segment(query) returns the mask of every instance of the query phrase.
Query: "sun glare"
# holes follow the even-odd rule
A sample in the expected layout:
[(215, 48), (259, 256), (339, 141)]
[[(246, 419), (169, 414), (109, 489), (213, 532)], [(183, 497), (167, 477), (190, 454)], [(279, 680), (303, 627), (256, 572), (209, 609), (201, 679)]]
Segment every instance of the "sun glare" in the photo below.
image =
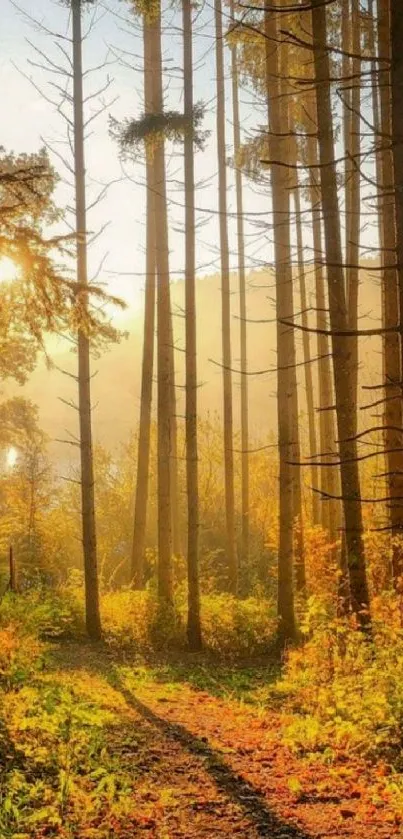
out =
[(0, 282), (11, 282), (16, 279), (19, 273), (19, 269), (17, 265), (10, 258), (6, 257), (0, 257)]
[(11, 469), (16, 465), (18, 458), (18, 454), (17, 450), (13, 447), (12, 447), (8, 450), (6, 458), (7, 467)]

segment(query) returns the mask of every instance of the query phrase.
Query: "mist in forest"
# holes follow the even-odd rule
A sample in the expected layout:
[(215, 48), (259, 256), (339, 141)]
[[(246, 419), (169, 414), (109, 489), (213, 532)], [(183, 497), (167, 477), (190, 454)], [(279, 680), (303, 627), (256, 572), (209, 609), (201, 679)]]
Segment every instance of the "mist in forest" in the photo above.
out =
[(397, 0), (278, 0), (248, 4), (231, 0), (26, 0), (3, 2), (0, 47), (3, 111), (0, 157), (0, 839), (97, 839), (227, 837), (390, 839), (403, 833), (403, 4)]

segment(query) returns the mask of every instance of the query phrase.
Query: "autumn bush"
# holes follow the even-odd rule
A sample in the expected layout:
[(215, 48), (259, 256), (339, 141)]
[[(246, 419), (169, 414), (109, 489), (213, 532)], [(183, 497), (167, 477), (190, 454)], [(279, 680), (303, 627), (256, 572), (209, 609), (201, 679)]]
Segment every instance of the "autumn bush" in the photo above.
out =
[(7, 592), (0, 601), (0, 628), (12, 625), (18, 627), (20, 633), (34, 636), (40, 639), (56, 639), (82, 634), (84, 628), (82, 606), (82, 598), (76, 596), (72, 589), (63, 587), (53, 589), (37, 586), (18, 594)]
[(374, 610), (376, 615), (389, 614), (388, 624), (375, 617), (372, 638), (359, 630), (353, 618), (330, 618), (326, 604), (318, 596), (310, 599), (303, 628), (305, 639), (303, 645), (288, 652), (283, 679), (277, 688), (287, 701), (289, 708), (297, 714), (286, 730), (285, 739), (297, 750), (326, 752), (330, 757), (341, 750), (359, 752), (370, 757), (383, 756), (400, 768), (403, 727), (403, 632), (397, 619), (398, 604), (390, 593)]
[(201, 597), (201, 613), (203, 637), (206, 648), (222, 656), (256, 656), (266, 654), (272, 645), (276, 634), (277, 622), (274, 604), (270, 600), (250, 597), (242, 600), (226, 594), (218, 594)]
[[(104, 631), (107, 641), (114, 646), (128, 646), (139, 653), (187, 648), (186, 623), (187, 603), (185, 587), (179, 587), (176, 593), (174, 607), (161, 607), (154, 590), (137, 591), (125, 590), (104, 592), (101, 596), (101, 608)], [(268, 652), (274, 641), (277, 625), (274, 602), (264, 598), (239, 599), (227, 594), (209, 594), (201, 597), (201, 615), (204, 647), (218, 656), (231, 657), (257, 656)], [(82, 590), (65, 587), (67, 602), (71, 592), (74, 603), (82, 602)]]
[(40, 639), (50, 635), (58, 639), (65, 633), (79, 630), (79, 605), (69, 594), (32, 591), (20, 596), (6, 594), (0, 602), (0, 779), (0, 836), (6, 838), (36, 839), (45, 835), (104, 837), (114, 835), (115, 828), (134, 816), (132, 812), (132, 781), (124, 767), (117, 766), (113, 745), (122, 719), (115, 713), (124, 706), (123, 700), (99, 678), (83, 672), (79, 680), (73, 686), (68, 670), (56, 672), (54, 666), (45, 668), (50, 645)]
[(129, 646), (140, 652), (145, 652), (155, 649), (159, 650), (173, 647), (184, 646), (184, 629), (179, 612), (176, 608), (167, 606), (162, 608), (154, 592), (150, 591), (126, 591), (107, 592), (102, 595), (101, 602), (101, 607), (104, 630), (107, 640), (113, 644)]

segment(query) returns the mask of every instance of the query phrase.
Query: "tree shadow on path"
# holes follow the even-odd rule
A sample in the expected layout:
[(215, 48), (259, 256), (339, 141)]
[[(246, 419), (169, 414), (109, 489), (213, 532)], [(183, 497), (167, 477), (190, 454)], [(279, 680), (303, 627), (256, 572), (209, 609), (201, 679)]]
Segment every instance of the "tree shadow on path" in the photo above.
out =
[(263, 795), (254, 786), (232, 770), (230, 766), (225, 762), (221, 753), (210, 746), (205, 738), (201, 739), (194, 735), (183, 725), (170, 722), (157, 714), (148, 706), (140, 700), (123, 684), (120, 676), (114, 669), (110, 674), (112, 684), (121, 694), (129, 705), (147, 722), (172, 741), (178, 743), (191, 754), (196, 756), (202, 760), (204, 769), (209, 773), (219, 791), (224, 794), (234, 803), (239, 806), (257, 832), (258, 837), (270, 837), (270, 839), (313, 839), (312, 835), (305, 832), (279, 818), (268, 805)]

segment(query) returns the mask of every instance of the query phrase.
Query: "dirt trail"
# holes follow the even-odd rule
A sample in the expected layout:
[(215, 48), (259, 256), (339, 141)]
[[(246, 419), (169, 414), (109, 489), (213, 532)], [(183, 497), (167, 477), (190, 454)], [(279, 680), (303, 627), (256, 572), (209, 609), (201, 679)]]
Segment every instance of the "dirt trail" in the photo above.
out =
[(76, 649), (60, 649), (55, 660), (55, 669), (68, 674), (69, 680), (81, 683), (88, 673), (97, 679), (99, 695), (112, 689), (117, 696), (121, 724), (114, 731), (109, 744), (118, 764), (132, 776), (135, 819), (123, 832), (116, 833), (116, 839), (145, 836), (162, 839), (240, 836), (255, 839), (266, 837), (273, 839), (329, 839), (334, 836), (355, 839), (385, 839), (403, 834), (386, 802), (380, 804), (377, 777), (362, 761), (331, 767), (300, 758), (279, 742), (278, 735), (280, 716), (275, 712), (264, 713), (238, 702), (216, 698), (185, 683), (174, 685), (143, 678), (137, 683), (129, 668), (121, 670), (109, 655)]

